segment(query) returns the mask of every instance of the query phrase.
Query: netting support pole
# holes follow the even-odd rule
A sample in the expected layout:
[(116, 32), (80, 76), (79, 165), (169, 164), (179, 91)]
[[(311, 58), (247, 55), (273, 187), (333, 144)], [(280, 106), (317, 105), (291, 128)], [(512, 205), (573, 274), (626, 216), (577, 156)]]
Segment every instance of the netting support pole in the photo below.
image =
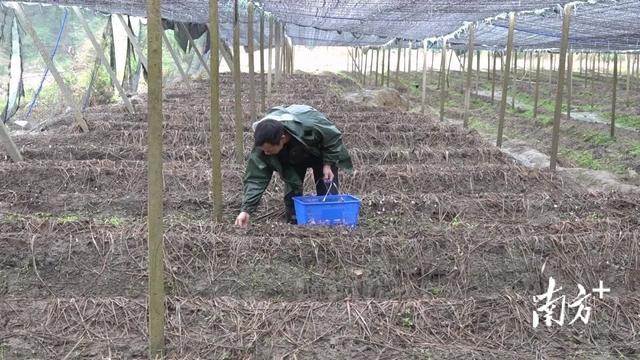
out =
[(270, 97), (272, 90), (272, 84), (273, 78), (272, 73), (273, 69), (272, 62), (273, 57), (272, 53), (274, 38), (274, 20), (271, 16), (269, 19), (269, 30), (268, 49), (268, 53), (267, 76), (267, 96)]
[(77, 6), (73, 6), (73, 11), (76, 15), (89, 39), (101, 62), (110, 78), (125, 106), (130, 113), (133, 113), (133, 107), (122, 86), (118, 80), (118, 75), (117, 77), (104, 55), (104, 51), (93, 34), (80, 10)]
[(514, 50), (513, 76), (513, 80), (510, 85), (511, 90), (512, 94), (511, 99), (511, 106), (512, 110), (515, 110), (515, 101), (517, 86), (517, 74), (518, 66), (517, 68), (518, 62), (518, 54), (517, 50)]
[(441, 122), (444, 121), (445, 106), (446, 96), (447, 95), (446, 90), (445, 82), (446, 70), (446, 45), (447, 47), (446, 39), (443, 38), (442, 43), (441, 59), (440, 80), (440, 108), (439, 119)]
[[(464, 128), (467, 128), (469, 123), (469, 113), (471, 93), (472, 81), (474, 48), (475, 36), (475, 25), (471, 25), (468, 29), (468, 44), (467, 49), (468, 51), (467, 68), (465, 84), (464, 110), (463, 119), (463, 124)], [(479, 53), (478, 56), (479, 59)]]
[[(378, 85), (378, 80), (379, 62), (379, 50), (380, 49), (376, 48), (375, 66), (375, 70), (374, 87), (377, 87)], [(373, 53), (372, 55), (372, 60), (373, 58)]]
[(148, 251), (149, 317), (149, 354), (152, 359), (163, 358), (164, 354), (165, 299), (164, 276), (163, 208), (163, 203), (162, 142), (163, 115), (162, 108), (162, 29), (160, 9), (160, 0), (147, 0), (148, 52), (149, 65), (148, 72), (148, 147), (147, 151), (148, 171)]
[(243, 118), (241, 85), (240, 42), (240, 35), (239, 0), (234, 0), (233, 5), (233, 54), (234, 68), (233, 77), (234, 81), (235, 107), (235, 159), (238, 164), (243, 164), (244, 157), (243, 140)]
[(401, 58), (401, 54), (402, 50), (401, 43), (399, 40), (398, 42), (397, 59), (397, 63), (395, 77), (395, 84), (396, 88), (399, 88), (400, 86), (399, 76), (400, 70)]
[(507, 97), (509, 85), (511, 60), (511, 56), (513, 49), (513, 45), (515, 22), (515, 15), (512, 11), (509, 15), (509, 25), (507, 45), (506, 56), (506, 60), (504, 66), (503, 80), (501, 98), (499, 113), (499, 119), (497, 137), (497, 146), (500, 147), (502, 146), (504, 124), (507, 101)]
[(145, 68), (148, 68), (148, 63), (145, 55), (140, 46), (138, 38), (135, 36), (124, 19), (123, 15), (117, 14), (116, 16), (119, 20), (125, 30), (130, 42), (132, 43), (134, 50), (140, 61)]
[(7, 5), (13, 8), (18, 19), (24, 30), (32, 39), (42, 59), (54, 78), (66, 103), (71, 109), (76, 122), (83, 132), (87, 132), (89, 129), (87, 124), (83, 117), (81, 109), (79, 105), (74, 99), (71, 90), (65, 83), (63, 78), (52, 61), (46, 48), (41, 41), (34, 28), (29, 18), (25, 16), (23, 8), (20, 3), (13, 3)]
[(280, 36), (280, 25), (276, 20), (274, 24), (275, 39), (274, 37), (275, 45), (274, 54), (275, 58), (274, 60), (275, 64), (274, 65), (275, 67), (274, 82), (276, 86), (279, 84), (281, 67), (280, 61), (281, 61), (280, 54), (281, 56), (281, 51), (280, 47), (281, 43)]
[(611, 138), (615, 138), (615, 132), (616, 110), (617, 89), (618, 79), (618, 53), (614, 53), (613, 60), (613, 83), (612, 102), (611, 123), (610, 130), (610, 134)]
[(496, 66), (497, 58), (496, 53), (492, 51), (493, 56), (492, 63), (492, 74), (491, 79), (492, 83), (491, 90), (491, 102), (492, 106), (494, 104), (495, 96), (496, 75)]
[(386, 48), (382, 48), (382, 55), (381, 74), (381, 81), (380, 86), (383, 87), (384, 87), (385, 75), (385, 68), (386, 62), (385, 64), (386, 58)]
[(584, 53), (584, 58), (585, 62), (584, 67), (584, 87), (585, 89), (588, 87), (589, 69), (589, 61), (588, 63), (589, 57), (589, 53)]
[(266, 90), (265, 67), (265, 36), (264, 32), (265, 26), (264, 15), (262, 12), (260, 15), (260, 27), (259, 31), (260, 49), (260, 73), (261, 95), (261, 111), (264, 112), (266, 111)]
[(179, 23), (187, 37), (188, 41), (190, 44), (196, 55), (196, 56), (203, 67), (206, 71), (209, 77), (211, 76), (209, 67), (206, 62), (195, 41), (188, 30), (185, 24), (183, 23)]
[[(421, 108), (421, 112), (424, 116), (426, 108), (426, 100), (427, 78), (427, 47), (426, 43), (427, 42), (423, 43), (423, 54), (424, 60), (422, 72), (422, 87)], [(418, 66), (417, 62), (415, 66)]]
[(479, 92), (480, 88), (480, 82), (481, 62), (481, 55), (480, 50), (476, 51), (476, 66), (477, 64), (476, 73), (476, 79), (475, 90), (476, 96)]
[(282, 66), (281, 73), (282, 77), (285, 78), (287, 74), (286, 64), (287, 64), (286, 56), (288, 51), (287, 46), (286, 33), (285, 29), (285, 25), (286, 24), (282, 23), (280, 31), (281, 37), (281, 48), (282, 52), (281, 65)]
[(363, 77), (363, 86), (366, 87), (367, 73), (368, 61), (369, 55), (369, 51), (367, 50), (364, 54), (363, 58), (364, 58)]
[(596, 69), (596, 57), (594, 53), (592, 56), (592, 62), (591, 83), (591, 104), (589, 104), (593, 107), (595, 103), (595, 89)]
[(19, 150), (14, 142), (10, 136), (9, 132), (5, 124), (0, 120), (0, 142), (2, 143), (10, 157), (14, 162), (19, 162), (24, 160)]
[(210, 124), (211, 134), (210, 145), (212, 172), (213, 217), (217, 222), (222, 222), (223, 206), (222, 185), (221, 162), (220, 120), (221, 116), (220, 112), (219, 63), (220, 59), (219, 48), (218, 0), (209, 0), (209, 14), (211, 14), (209, 27), (210, 31), (210, 92)]
[(626, 101), (625, 101), (627, 108), (630, 104), (630, 87), (631, 71), (630, 64), (631, 66), (630, 59), (630, 55), (628, 52), (626, 55), (625, 53), (626, 66), (627, 64), (626, 71)]
[(386, 86), (389, 87), (390, 87), (390, 83), (391, 73), (390, 75), (391, 67), (391, 47), (388, 48), (387, 61), (387, 77)]
[(255, 76), (255, 64), (254, 31), (253, 27), (254, 23), (254, 6), (253, 2), (249, 2), (247, 6), (247, 42), (249, 73), (249, 90), (250, 122), (256, 121), (257, 111), (256, 91)]
[[(369, 74), (372, 78), (373, 74), (373, 65), (374, 59), (373, 48), (369, 48), (371, 60), (369, 63)], [(375, 84), (374, 85), (375, 87)]]
[(552, 140), (552, 146), (550, 158), (550, 170), (556, 170), (558, 149), (559, 145), (559, 138), (561, 115), (563, 100), (563, 91), (564, 86), (567, 55), (567, 52), (569, 40), (570, 23), (572, 6), (566, 5), (564, 8), (562, 35), (559, 58), (558, 75), (558, 81), (556, 95)]
[(567, 73), (568, 71), (567, 78), (567, 120), (571, 120), (571, 107), (572, 103), (573, 83), (573, 53), (569, 50), (568, 56)]
[(542, 56), (538, 51), (537, 56), (536, 70), (535, 91), (534, 96), (533, 117), (534, 119), (537, 118), (538, 108), (539, 95), (540, 81), (540, 68), (541, 58)]
[(164, 31), (162, 33), (162, 40), (163, 38), (164, 45), (168, 50), (179, 72), (182, 79), (187, 86), (191, 85), (190, 84), (190, 81), (188, 76), (184, 70), (181, 64), (181, 61), (175, 50), (171, 45), (169, 40)]
[[(411, 73), (412, 61), (411, 63), (412, 57), (412, 52), (413, 42), (410, 42), (410, 44), (408, 50), (408, 58), (407, 73)], [(417, 62), (416, 65), (417, 67)]]

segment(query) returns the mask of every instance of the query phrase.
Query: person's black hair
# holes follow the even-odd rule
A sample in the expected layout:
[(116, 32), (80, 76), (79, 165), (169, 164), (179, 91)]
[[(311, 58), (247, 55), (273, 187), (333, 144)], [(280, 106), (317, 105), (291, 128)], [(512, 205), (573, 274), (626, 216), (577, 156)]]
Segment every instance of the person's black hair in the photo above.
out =
[(273, 145), (279, 144), (281, 138), (284, 134), (285, 130), (283, 124), (279, 121), (270, 119), (266, 119), (257, 124), (254, 135), (254, 146), (261, 146), (267, 143)]

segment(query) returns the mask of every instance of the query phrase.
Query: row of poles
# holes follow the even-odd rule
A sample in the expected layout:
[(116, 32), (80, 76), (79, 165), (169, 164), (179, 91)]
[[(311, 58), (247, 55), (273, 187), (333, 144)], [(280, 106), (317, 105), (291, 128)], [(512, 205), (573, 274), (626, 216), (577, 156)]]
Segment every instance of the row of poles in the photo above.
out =
[[(600, 52), (596, 54), (571, 52), (569, 48), (569, 33), (572, 5), (565, 5), (564, 10), (560, 49), (558, 53), (548, 53), (550, 66), (549, 81), (551, 85), (555, 69), (557, 76), (550, 161), (550, 169), (556, 170), (557, 164), (560, 124), (563, 100), (566, 86), (567, 118), (571, 116), (571, 99), (573, 90), (574, 56), (578, 56), (579, 73), (585, 77), (584, 86), (588, 86), (589, 73), (591, 75), (592, 103), (595, 95), (594, 87), (595, 79), (609, 72), (613, 62), (612, 104), (610, 126), (610, 137), (615, 137), (616, 108), (619, 71), (618, 53), (608, 54), (605, 59)], [(535, 53), (535, 84), (533, 114), (534, 119), (538, 114), (539, 88), (541, 80), (541, 62), (545, 53), (532, 51), (520, 53), (514, 50), (515, 13), (510, 13), (506, 50), (499, 52), (488, 52), (487, 65), (487, 77), (492, 79), (491, 100), (493, 104), (496, 90), (496, 58), (500, 57), (502, 77), (502, 88), (498, 114), (498, 122), (496, 146), (502, 147), (508, 94), (512, 83), (512, 72), (517, 75), (518, 65), (518, 55), (522, 55), (524, 75), (522, 79), (533, 73), (534, 55)], [(390, 86), (392, 65), (392, 45), (383, 47), (363, 47), (348, 50), (347, 70), (356, 73), (356, 79), (364, 86), (368, 85), (367, 80), (374, 86)], [(462, 61), (458, 60), (465, 73), (463, 127), (469, 127), (470, 103), (473, 86), (473, 74), (474, 52), (476, 63), (476, 90), (479, 86), (480, 68), (480, 51), (474, 51), (475, 37), (475, 25), (470, 25), (468, 32), (468, 44)], [(449, 73), (453, 56), (448, 56), (447, 40), (442, 38), (440, 52), (440, 69), (438, 83), (440, 98), (439, 119), (444, 122)], [(399, 76), (402, 64), (406, 72), (411, 72), (412, 54), (412, 44), (406, 49), (399, 39), (395, 45), (395, 86), (400, 87)], [(627, 104), (629, 100), (631, 78), (640, 76), (640, 56), (636, 54), (626, 54), (626, 84)], [(426, 100), (428, 50), (423, 48), (423, 71), (421, 112), (425, 114)], [(432, 48), (430, 69), (433, 73), (435, 52)], [(515, 107), (515, 94), (511, 94), (512, 107)], [(418, 51), (416, 51), (416, 71), (418, 67)], [(530, 62), (527, 69), (527, 56)]]

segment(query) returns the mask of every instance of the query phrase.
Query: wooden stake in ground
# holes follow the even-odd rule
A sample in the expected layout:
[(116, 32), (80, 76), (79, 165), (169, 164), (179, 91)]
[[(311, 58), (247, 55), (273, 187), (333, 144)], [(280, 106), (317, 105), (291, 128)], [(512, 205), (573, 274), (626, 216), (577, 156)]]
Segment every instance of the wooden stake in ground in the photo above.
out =
[(368, 48), (364, 53), (364, 58), (363, 77), (363, 86), (366, 87), (367, 70), (368, 64), (368, 59), (369, 55)]
[(538, 109), (539, 92), (540, 82), (540, 68), (541, 58), (542, 56), (538, 51), (537, 56), (536, 73), (535, 88), (534, 99), (533, 116), (534, 120), (537, 117)]
[(384, 86), (385, 78), (385, 72), (386, 50), (384, 47), (382, 50), (382, 56), (381, 75), (381, 82), (380, 86), (382, 87)]
[(631, 71), (630, 64), (631, 66), (630, 58), (630, 54), (626, 53), (625, 56), (627, 68), (626, 71), (627, 75), (626, 88), (626, 106), (630, 106), (630, 85)]
[(466, 129), (468, 127), (469, 119), (469, 111), (470, 105), (472, 73), (474, 49), (475, 35), (475, 25), (469, 25), (468, 34), (468, 46), (467, 48), (469, 56), (468, 57), (466, 77), (465, 86), (464, 109), (463, 120), (463, 125)]
[(440, 121), (444, 121), (444, 115), (446, 96), (447, 95), (446, 90), (445, 82), (446, 70), (446, 45), (447, 47), (446, 39), (443, 38), (442, 41), (441, 62), (440, 81), (440, 113), (439, 117)]
[(564, 7), (563, 24), (563, 28), (560, 51), (559, 57), (558, 78), (554, 116), (553, 132), (552, 137), (552, 145), (550, 163), (550, 169), (555, 170), (556, 168), (559, 143), (559, 137), (561, 114), (563, 95), (563, 90), (565, 78), (566, 61), (566, 57), (568, 46), (568, 40), (570, 28), (570, 22), (572, 6), (567, 5)]
[(275, 47), (274, 51), (275, 61), (275, 70), (274, 81), (277, 87), (280, 81), (281, 63), (281, 38), (280, 40), (281, 35), (280, 31), (281, 29), (280, 24), (276, 21), (274, 25), (275, 29)]
[(426, 103), (426, 99), (427, 77), (427, 48), (426, 41), (424, 41), (423, 44), (423, 50), (424, 60), (422, 72), (423, 72), (422, 87), (421, 109), (421, 113), (424, 115), (425, 113)]
[(499, 112), (499, 118), (497, 138), (497, 146), (502, 147), (502, 142), (506, 108), (508, 88), (509, 88), (509, 80), (511, 60), (511, 56), (513, 47), (513, 43), (515, 23), (515, 13), (511, 12), (509, 15), (509, 25), (507, 45), (505, 67), (503, 78), (503, 82), (500, 107)]
[(572, 93), (573, 87), (573, 53), (569, 52), (568, 56), (567, 73), (568, 71), (567, 78), (567, 120), (570, 120), (571, 112)]
[(254, 44), (254, 35), (253, 30), (254, 20), (254, 6), (253, 2), (249, 2), (247, 6), (247, 28), (248, 54), (249, 76), (249, 89), (250, 111), (250, 122), (256, 121), (257, 113), (256, 99), (255, 78), (255, 74), (254, 57), (255, 53)]
[(240, 49), (239, 8), (238, 0), (234, 0), (233, 8), (234, 21), (233, 26), (233, 51), (234, 69), (233, 76), (234, 80), (235, 108), (235, 159), (238, 164), (243, 164), (244, 160), (243, 137), (243, 113), (242, 109), (241, 78), (240, 55)]
[(212, 170), (212, 183), (213, 215), (214, 219), (219, 222), (222, 221), (223, 206), (221, 164), (220, 118), (220, 108), (219, 69), (219, 35), (218, 12), (218, 0), (209, 0), (209, 13), (211, 14), (209, 27), (210, 31), (210, 91), (211, 95), (210, 100), (210, 125), (211, 133), (210, 146)]
[(266, 111), (266, 91), (265, 68), (265, 54), (264, 47), (265, 43), (264, 28), (264, 14), (260, 14), (260, 35), (259, 33), (260, 40), (260, 62), (261, 96), (261, 111), (264, 112)]
[(398, 45), (397, 60), (397, 64), (395, 76), (395, 80), (396, 88), (399, 88), (400, 86), (399, 77), (400, 69), (401, 53), (402, 49), (401, 47), (401, 43), (399, 40)]
[(274, 40), (274, 20), (271, 16), (269, 19), (269, 29), (268, 52), (268, 57), (267, 80), (267, 93), (269, 97), (271, 96), (272, 88), (272, 51)]
[(476, 96), (479, 92), (480, 88), (480, 72), (481, 62), (480, 51), (477, 51), (476, 54), (476, 84), (475, 82)]
[[(369, 72), (370, 76), (373, 76), (373, 65), (374, 59), (373, 48), (371, 48), (369, 49), (371, 60), (369, 63)], [(374, 82), (374, 86), (376, 85)], [(377, 62), (377, 59), (376, 60)]]
[(374, 86), (378, 86), (379, 68), (379, 53), (380, 49), (378, 48), (376, 49), (375, 74), (375, 79)]
[(611, 122), (610, 131), (610, 135), (613, 139), (615, 136), (615, 132), (616, 110), (616, 98), (617, 94), (618, 72), (618, 54), (614, 53), (613, 61), (614, 65), (613, 72), (613, 82), (612, 105)]
[(0, 120), (0, 141), (3, 145), (11, 158), (15, 162), (19, 162), (24, 160), (19, 150), (14, 142), (11, 138), (8, 130), (4, 123)]
[(71, 90), (65, 83), (63, 78), (52, 60), (49, 55), (48, 51), (42, 43), (35, 30), (29, 18), (25, 16), (21, 3), (8, 3), (8, 6), (12, 7), (22, 27), (32, 39), (36, 48), (55, 80), (59, 88), (65, 102), (71, 109), (74, 116), (75, 120), (82, 131), (87, 132), (89, 129), (83, 117), (81, 109), (79, 105), (74, 99)]
[(496, 62), (497, 58), (496, 53), (492, 51), (493, 57), (492, 75), (491, 80), (492, 80), (491, 93), (491, 104), (494, 104), (495, 96), (496, 75)]
[(148, 144), (147, 156), (148, 160), (148, 222), (149, 310), (149, 348), (150, 358), (162, 358), (164, 354), (165, 295), (164, 282), (163, 204), (162, 143), (162, 123), (163, 119), (162, 108), (162, 36), (163, 32), (160, 11), (160, 0), (147, 0), (148, 52), (149, 65), (148, 72)]
[(410, 42), (410, 44), (408, 50), (408, 58), (407, 73), (411, 73), (411, 66), (412, 50), (413, 42)]
[(387, 56), (387, 79), (386, 86), (389, 87), (390, 87), (390, 82), (391, 74), (390, 76), (391, 62), (391, 47), (389, 47)]

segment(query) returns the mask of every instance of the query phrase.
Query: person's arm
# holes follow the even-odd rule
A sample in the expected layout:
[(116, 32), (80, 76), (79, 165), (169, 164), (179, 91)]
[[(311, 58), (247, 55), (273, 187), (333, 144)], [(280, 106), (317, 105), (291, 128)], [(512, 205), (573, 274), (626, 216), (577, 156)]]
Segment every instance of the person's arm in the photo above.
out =
[(243, 182), (243, 200), (241, 209), (241, 213), (238, 217), (236, 224), (243, 226), (248, 225), (249, 216), (255, 211), (259, 204), (262, 195), (268, 186), (273, 173), (273, 168), (264, 162), (259, 157), (260, 155), (256, 153), (252, 153), (249, 158)]

